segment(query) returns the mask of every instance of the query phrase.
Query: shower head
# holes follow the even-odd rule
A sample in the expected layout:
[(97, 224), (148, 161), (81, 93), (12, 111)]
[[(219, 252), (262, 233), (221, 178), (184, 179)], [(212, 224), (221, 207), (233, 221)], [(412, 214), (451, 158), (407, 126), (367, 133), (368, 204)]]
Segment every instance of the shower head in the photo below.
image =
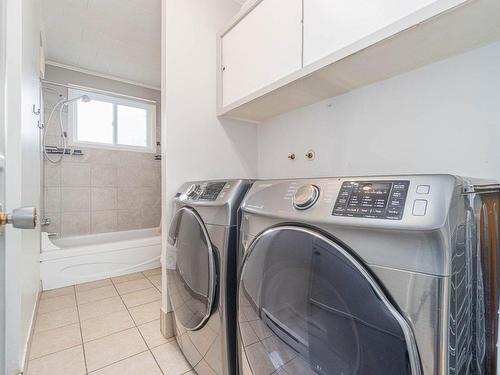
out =
[(91, 100), (91, 98), (87, 95), (81, 95), (81, 96), (70, 99), (67, 100), (63, 102), (63, 105), (67, 105), (74, 102), (79, 101), (86, 102), (90, 102)]

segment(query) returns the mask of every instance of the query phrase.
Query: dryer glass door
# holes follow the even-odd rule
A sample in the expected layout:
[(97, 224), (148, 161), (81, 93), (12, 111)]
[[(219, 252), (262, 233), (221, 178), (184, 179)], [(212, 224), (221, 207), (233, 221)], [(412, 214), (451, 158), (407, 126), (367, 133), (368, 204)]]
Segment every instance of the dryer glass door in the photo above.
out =
[(333, 375), (391, 375), (420, 374), (419, 360), (414, 339), (409, 325), (386, 297), (376, 281), (356, 258), (335, 242), (311, 230), (292, 226), (270, 229), (259, 236), (250, 246), (245, 258), (240, 280), (238, 296), (238, 319), (242, 373), (256, 375), (276, 373), (294, 375), (316, 374)]
[(175, 268), (167, 269), (167, 279), (170, 299), (173, 309), (176, 318), (183, 327), (190, 330), (200, 329), (210, 317), (215, 296), (216, 282), (216, 269), (213, 249), (206, 229), (200, 217), (192, 208), (182, 208), (176, 214), (171, 225), (168, 238), (169, 254), (176, 256)]

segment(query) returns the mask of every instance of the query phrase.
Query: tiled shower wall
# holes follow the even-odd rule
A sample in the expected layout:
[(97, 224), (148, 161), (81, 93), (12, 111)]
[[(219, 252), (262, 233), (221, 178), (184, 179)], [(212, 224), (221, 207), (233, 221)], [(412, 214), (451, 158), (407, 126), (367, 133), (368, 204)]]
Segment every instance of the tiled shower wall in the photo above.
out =
[(61, 164), (52, 164), (45, 160), (45, 217), (50, 218), (51, 224), (45, 230), (56, 233), (60, 236), (69, 236), (155, 227), (159, 226), (161, 213), (160, 162), (153, 160), (153, 154), (92, 149), (83, 149), (84, 156), (65, 156)]
[[(44, 159), (44, 216), (50, 219), (51, 225), (43, 227), (45, 231), (57, 233), (57, 237), (62, 237), (147, 228), (158, 227), (161, 219), (161, 161), (154, 160), (155, 154), (90, 148), (78, 148), (83, 150), (83, 156), (64, 156), (61, 163), (53, 164)], [(50, 111), (59, 98), (57, 93), (51, 90), (45, 90), (44, 98), (45, 123), (47, 121)], [(47, 145), (59, 145), (57, 125), (56, 112), (49, 128), (47, 140)], [(63, 113), (63, 124), (66, 129), (67, 115), (66, 109)], [(54, 87), (60, 93), (66, 96), (66, 89)], [(158, 124), (157, 129), (157, 140), (160, 140), (160, 128)], [(159, 118), (159, 108), (157, 108), (157, 117)]]

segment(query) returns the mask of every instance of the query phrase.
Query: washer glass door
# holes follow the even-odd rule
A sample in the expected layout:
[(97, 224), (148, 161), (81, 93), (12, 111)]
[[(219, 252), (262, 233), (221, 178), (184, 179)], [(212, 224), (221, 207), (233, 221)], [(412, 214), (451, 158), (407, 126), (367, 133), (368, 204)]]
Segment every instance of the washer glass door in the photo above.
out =
[(420, 374), (420, 366), (415, 342), (409, 325), (389, 301), (375, 280), (357, 259), (335, 242), (311, 230), (299, 227), (289, 226), (271, 229), (263, 233), (250, 245), (245, 258), (240, 280), (238, 296), (238, 320), (242, 374), (279, 374), (299, 375), (313, 374), (336, 375), (393, 375)]
[(187, 329), (192, 330), (200, 329), (210, 317), (215, 296), (216, 282), (216, 269), (213, 249), (206, 229), (200, 217), (193, 209), (184, 207), (176, 213), (171, 225), (168, 238), (169, 252), (176, 255), (176, 262), (175, 269), (167, 269), (167, 277), (170, 299), (176, 319)]

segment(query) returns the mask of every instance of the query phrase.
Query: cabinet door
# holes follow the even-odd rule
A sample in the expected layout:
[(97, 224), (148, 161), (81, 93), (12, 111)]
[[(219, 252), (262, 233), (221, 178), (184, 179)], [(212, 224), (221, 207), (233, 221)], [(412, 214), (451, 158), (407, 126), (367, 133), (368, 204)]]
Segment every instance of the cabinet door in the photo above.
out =
[(222, 62), (223, 66), (222, 105), (226, 106), (298, 70), (302, 68), (302, 0), (263, 0), (247, 15), (222, 37)]
[(375, 32), (437, 1), (438, 0), (304, 0), (304, 66), (314, 62)]

